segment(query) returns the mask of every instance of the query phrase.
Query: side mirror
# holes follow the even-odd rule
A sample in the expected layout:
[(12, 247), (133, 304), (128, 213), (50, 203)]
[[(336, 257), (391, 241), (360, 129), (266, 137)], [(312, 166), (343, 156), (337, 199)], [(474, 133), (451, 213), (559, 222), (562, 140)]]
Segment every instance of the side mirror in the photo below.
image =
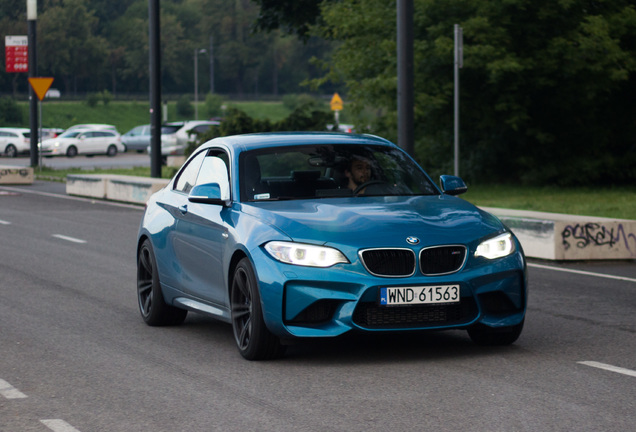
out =
[(206, 184), (198, 185), (193, 188), (190, 193), (188, 199), (190, 202), (197, 203), (210, 204), (221, 205), (225, 206), (226, 202), (222, 197), (221, 186), (217, 183), (208, 183)]
[(463, 180), (459, 177), (450, 175), (441, 175), (440, 179), (441, 188), (444, 194), (455, 196), (467, 192), (467, 187)]

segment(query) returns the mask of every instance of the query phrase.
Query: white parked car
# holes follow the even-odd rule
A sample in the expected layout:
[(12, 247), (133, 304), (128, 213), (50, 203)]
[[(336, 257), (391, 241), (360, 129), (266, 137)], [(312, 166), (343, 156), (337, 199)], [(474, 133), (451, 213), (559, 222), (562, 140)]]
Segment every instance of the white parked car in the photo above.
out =
[(62, 156), (73, 157), (79, 154), (88, 155), (105, 154), (109, 156), (114, 156), (119, 152), (125, 152), (126, 147), (122, 144), (120, 134), (111, 130), (87, 129), (77, 129), (75, 130), (68, 130), (57, 137), (52, 139), (44, 140), (41, 145), (41, 154), (46, 157), (57, 156)]
[(0, 128), (0, 153), (8, 157), (16, 157), (20, 154), (30, 152), (30, 129), (26, 128)]
[[(188, 144), (197, 140), (198, 135), (207, 132), (213, 126), (217, 126), (221, 122), (209, 120), (204, 120), (200, 121), (172, 122), (162, 125), (161, 145), (162, 147), (162, 156), (175, 155), (183, 155)], [(148, 146), (148, 153), (151, 151), (150, 146)]]
[(91, 129), (110, 130), (119, 133), (117, 130), (116, 126), (107, 124), (78, 124), (72, 126), (65, 130), (68, 131), (84, 129)]

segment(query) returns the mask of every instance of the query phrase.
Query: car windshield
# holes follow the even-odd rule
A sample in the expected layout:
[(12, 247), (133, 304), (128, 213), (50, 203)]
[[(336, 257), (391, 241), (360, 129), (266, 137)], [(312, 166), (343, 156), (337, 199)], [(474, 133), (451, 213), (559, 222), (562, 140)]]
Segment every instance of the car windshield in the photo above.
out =
[(58, 136), (60, 138), (74, 138), (78, 136), (78, 135), (83, 132), (80, 130), (72, 130), (74, 131), (69, 131), (65, 132)]
[(421, 169), (400, 149), (384, 146), (362, 145), (330, 145), (319, 145), (284, 147), (261, 149), (242, 153), (240, 159), (241, 196), (243, 201), (326, 198), (353, 196), (390, 196), (435, 195), (440, 192)]
[(163, 125), (161, 128), (161, 134), (165, 135), (169, 134), (173, 134), (177, 132), (182, 126), (170, 125)]

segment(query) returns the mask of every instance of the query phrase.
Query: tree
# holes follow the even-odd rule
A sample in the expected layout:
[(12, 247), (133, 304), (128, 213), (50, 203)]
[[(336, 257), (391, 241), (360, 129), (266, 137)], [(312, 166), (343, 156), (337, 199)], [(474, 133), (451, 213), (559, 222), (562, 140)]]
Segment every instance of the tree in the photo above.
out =
[(251, 0), (260, 6), (260, 12), (255, 26), (256, 30), (269, 31), (280, 29), (289, 34), (295, 34), (304, 41), (308, 40), (310, 27), (320, 21), (320, 5), (324, 0)]
[[(636, 179), (636, 121), (636, 7), (628, 0), (608, 0), (600, 2), (589, 0), (510, 0), (502, 3), (485, 0), (415, 0), (414, 22), (416, 150), (419, 159), (432, 172), (449, 171), (452, 165), (453, 24), (460, 24), (464, 31), (464, 67), (461, 72), (462, 173), (469, 179), (521, 181), (546, 184), (593, 184), (597, 182), (624, 183)], [(375, 129), (395, 140), (396, 100), (395, 6), (379, 0), (343, 0), (324, 5), (322, 16), (326, 24), (322, 30), (324, 36), (340, 40), (328, 78), (345, 80), (356, 107), (373, 106), (385, 114), (377, 122)]]

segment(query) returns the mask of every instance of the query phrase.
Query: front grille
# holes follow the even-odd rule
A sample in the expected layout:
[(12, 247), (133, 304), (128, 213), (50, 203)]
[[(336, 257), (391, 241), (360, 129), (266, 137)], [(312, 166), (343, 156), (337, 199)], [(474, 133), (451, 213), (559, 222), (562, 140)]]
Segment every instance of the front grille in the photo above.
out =
[(466, 250), (465, 246), (459, 245), (451, 246), (440, 246), (423, 249), (420, 253), (420, 266), (421, 272), (425, 275), (435, 275), (452, 273), (459, 270), (462, 266), (465, 260), (466, 254)]
[(415, 270), (415, 255), (413, 251), (409, 249), (369, 249), (361, 252), (360, 255), (365, 268), (371, 273), (377, 276), (394, 277), (410, 276), (414, 274)]
[(353, 322), (362, 327), (369, 328), (405, 328), (428, 327), (466, 323), (473, 320), (477, 316), (478, 312), (475, 301), (472, 297), (462, 297), (461, 302), (456, 304), (413, 305), (403, 306), (379, 306), (374, 303), (360, 303), (354, 311)]

